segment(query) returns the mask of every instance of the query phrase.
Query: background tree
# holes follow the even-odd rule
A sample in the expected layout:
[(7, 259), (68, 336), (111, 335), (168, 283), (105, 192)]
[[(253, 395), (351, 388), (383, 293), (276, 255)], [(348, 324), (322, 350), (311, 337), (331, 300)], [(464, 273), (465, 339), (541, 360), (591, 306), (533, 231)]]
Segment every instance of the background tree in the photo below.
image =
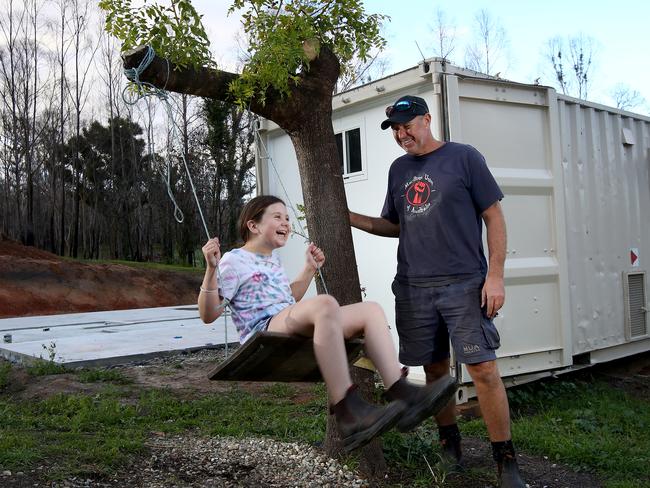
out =
[[(90, 0), (71, 0), (71, 6), (68, 29), (72, 33), (73, 61), (72, 81), (66, 85), (68, 89), (73, 110), (74, 132), (73, 142), (79, 141), (81, 136), (81, 115), (89, 95), (89, 72), (92, 65), (92, 59), (100, 45), (89, 35), (90, 19), (89, 15), (90, 5)], [(73, 228), (70, 255), (77, 258), (79, 243), (79, 228), (81, 193), (81, 163), (78, 158), (79, 152), (73, 149), (72, 155), (74, 180), (73, 217)]]
[(546, 44), (546, 57), (552, 68), (555, 80), (562, 93), (583, 99), (587, 99), (592, 80), (594, 47), (595, 43), (593, 38), (581, 34), (564, 40), (560, 37), (555, 37), (548, 40)]
[(232, 248), (240, 239), (238, 235), (237, 220), (244, 203), (244, 197), (255, 189), (253, 170), (255, 166), (254, 143), (256, 120), (252, 113), (237, 106), (212, 99), (204, 99), (203, 104), (203, 118), (206, 128), (202, 143), (209, 154), (211, 162), (206, 178), (210, 185), (208, 190), (210, 194), (208, 201), (212, 202), (209, 212), (210, 220), (217, 229), (222, 246), (226, 249)]
[[(58, 77), (55, 81), (57, 89), (55, 99), (58, 107), (57, 127), (52, 133), (58, 135), (58, 144), (50, 144), (53, 165), (49, 168), (51, 185), (50, 233), (51, 239), (51, 249), (57, 248), (59, 255), (64, 255), (66, 251), (66, 178), (67, 164), (63, 157), (63, 149), (66, 138), (66, 133), (68, 122), (69, 107), (67, 94), (68, 92), (66, 67), (68, 59), (68, 52), (72, 43), (67, 31), (68, 20), (70, 7), (69, 0), (57, 0), (56, 5), (59, 14), (58, 22), (52, 22), (52, 30), (57, 41), (54, 54), (55, 66)], [(58, 247), (54, 242), (56, 238), (56, 231), (58, 231)], [(54, 220), (58, 217), (58, 225), (55, 226)]]
[(465, 64), (467, 68), (490, 75), (499, 75), (507, 70), (507, 50), (508, 42), (505, 30), (496, 19), (492, 17), (488, 10), (482, 9), (475, 15), (475, 19), (474, 41), (468, 45), (465, 54)]
[[(357, 0), (325, 1), (297, 0), (280, 2), (272, 0), (235, 0), (231, 9), (243, 9), (243, 25), (248, 36), (251, 56), (239, 74), (217, 70), (209, 59), (208, 42), (198, 16), (189, 2), (177, 0), (168, 8), (150, 6), (140, 10), (132, 8), (126, 0), (118, 2), (105, 0), (100, 5), (108, 12), (107, 23), (110, 32), (124, 40), (126, 67), (138, 67), (145, 53), (144, 49), (131, 50), (135, 46), (149, 44), (160, 54), (167, 57), (172, 65), (157, 57), (141, 74), (141, 79), (168, 90), (207, 97), (248, 107), (253, 112), (277, 123), (289, 136), (296, 152), (311, 238), (328, 254), (328, 263), (323, 272), (332, 294), (342, 305), (361, 301), (361, 292), (348, 217), (346, 198), (332, 123), (332, 95), (341, 72), (347, 72), (354, 57), (365, 60), (373, 48), (381, 48), (385, 44), (379, 33), (380, 15), (367, 15)], [(360, 468), (370, 475), (377, 475), (386, 469), (379, 441), (375, 441), (364, 449)], [(329, 455), (339, 455), (340, 445), (330, 418), (325, 446)], [(365, 381), (372, 383), (372, 376), (366, 376)], [(172, 41), (167, 32), (176, 33)], [(365, 378), (357, 378), (362, 384)]]
[(632, 110), (642, 108), (646, 105), (646, 101), (642, 95), (638, 91), (633, 89), (628, 84), (620, 83), (611, 88), (610, 94), (615, 103), (616, 108), (624, 110)]
[(563, 58), (563, 40), (559, 37), (553, 37), (546, 42), (547, 57), (552, 66), (554, 76), (559, 88), (565, 95), (569, 93), (569, 82), (568, 73), (565, 72), (565, 62)]
[(449, 61), (452, 54), (456, 48), (456, 38), (457, 28), (454, 22), (448, 19), (447, 13), (441, 8), (437, 7), (434, 14), (434, 23), (431, 28), (434, 34), (434, 38), (433, 49), (434, 55), (443, 59)]
[(371, 82), (372, 80), (380, 78), (386, 74), (389, 64), (388, 60), (384, 57), (381, 50), (377, 49), (367, 59), (363, 60), (355, 56), (351, 63), (350, 69), (340, 75), (335, 88), (335, 93), (338, 93), (349, 90), (356, 86)]

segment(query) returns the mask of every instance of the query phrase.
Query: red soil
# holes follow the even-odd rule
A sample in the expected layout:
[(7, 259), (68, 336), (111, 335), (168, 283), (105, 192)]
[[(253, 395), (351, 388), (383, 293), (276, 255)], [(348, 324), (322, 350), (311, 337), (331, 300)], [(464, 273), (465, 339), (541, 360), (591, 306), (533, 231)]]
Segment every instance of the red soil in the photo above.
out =
[(118, 264), (90, 264), (64, 259), (54, 254), (5, 239), (0, 237), (0, 318), (33, 315), (40, 315), (181, 305), (196, 303), (198, 289), (201, 281), (201, 274), (140, 269)]

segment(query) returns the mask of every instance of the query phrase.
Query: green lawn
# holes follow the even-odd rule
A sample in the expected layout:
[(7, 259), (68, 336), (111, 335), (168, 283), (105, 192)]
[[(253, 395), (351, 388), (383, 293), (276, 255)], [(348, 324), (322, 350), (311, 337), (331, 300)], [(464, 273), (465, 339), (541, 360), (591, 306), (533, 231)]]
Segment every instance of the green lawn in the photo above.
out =
[[(234, 384), (229, 392), (188, 400), (164, 389), (147, 389), (134, 396), (129, 380), (117, 370), (83, 370), (75, 373), (79, 381), (101, 383), (100, 391), (92, 395), (57, 395), (42, 401), (16, 401), (8, 394), (0, 392), (0, 468), (13, 471), (26, 470), (45, 461), (52, 467), (47, 474), (53, 479), (86, 474), (108, 474), (116, 470), (135, 454), (144, 452), (144, 443), (151, 432), (177, 433), (190, 430), (206, 436), (269, 436), (280, 440), (313, 443), (322, 439), (326, 421), (325, 413), (326, 395), (322, 385), (314, 386), (308, 401), (295, 405), (291, 399), (295, 392), (294, 385), (272, 384), (253, 396)], [(607, 488), (650, 487), (650, 408), (649, 401), (635, 398), (602, 382), (582, 376), (578, 379), (552, 380), (525, 386), (509, 392), (513, 414), (513, 436), (518, 449), (592, 472), (605, 481)], [(445, 486), (439, 474), (423, 465), (423, 455), (435, 464), (431, 445), (436, 443), (435, 434), (423, 428), (418, 435), (403, 436), (392, 432), (383, 437), (386, 458), (393, 471), (406, 473), (411, 486)], [(481, 420), (472, 420), (461, 423), (462, 434), (487, 437)], [(0, 363), (0, 390), (6, 387), (9, 370), (6, 363)], [(42, 368), (30, 370), (32, 375), (60, 372)]]
[[(601, 381), (588, 376), (581, 375), (580, 379), (558, 379), (535, 383), (508, 392), (513, 416), (513, 438), (517, 447), (530, 453), (546, 456), (553, 460), (571, 465), (574, 469), (594, 472), (604, 480), (607, 488), (631, 488), (650, 487), (650, 402), (632, 396)], [(486, 435), (482, 422), (474, 420), (463, 425), (463, 432), (476, 435)]]
[(323, 388), (316, 385), (314, 400), (296, 407), (291, 401), (286, 385), (271, 387), (261, 395), (251, 395), (234, 386), (228, 394), (210, 395), (197, 400), (182, 400), (168, 390), (144, 390), (135, 402), (125, 401), (128, 382), (117, 373), (97, 373), (88, 370), (78, 373), (81, 381), (98, 381), (106, 384), (100, 392), (91, 396), (58, 394), (45, 400), (21, 402), (0, 395), (0, 467), (13, 471), (26, 470), (42, 461), (56, 461), (49, 475), (54, 478), (97, 473), (109, 473), (124, 463), (134, 454), (142, 451), (146, 437), (152, 432), (176, 433), (189, 430), (210, 436), (267, 436), (288, 440), (314, 442), (321, 439), (325, 424), (325, 396)]

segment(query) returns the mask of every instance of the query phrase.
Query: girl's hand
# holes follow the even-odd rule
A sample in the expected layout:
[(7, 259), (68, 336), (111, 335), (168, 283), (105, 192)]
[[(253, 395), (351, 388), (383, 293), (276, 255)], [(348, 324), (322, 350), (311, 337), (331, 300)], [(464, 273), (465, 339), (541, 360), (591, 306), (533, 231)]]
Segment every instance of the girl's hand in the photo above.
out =
[(306, 259), (307, 265), (311, 267), (315, 270), (321, 268), (325, 261), (325, 257), (323, 251), (319, 248), (313, 243), (310, 243), (307, 248), (306, 253)]
[(220, 246), (218, 238), (212, 238), (202, 247), (202, 251), (205, 258), (206, 262), (208, 268), (215, 268), (217, 267), (221, 257)]

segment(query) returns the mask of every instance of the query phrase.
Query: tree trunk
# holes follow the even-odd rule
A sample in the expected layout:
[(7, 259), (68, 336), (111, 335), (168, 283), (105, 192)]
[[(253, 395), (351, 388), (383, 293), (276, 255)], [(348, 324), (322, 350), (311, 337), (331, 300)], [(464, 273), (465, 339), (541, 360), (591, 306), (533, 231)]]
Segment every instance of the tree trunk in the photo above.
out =
[[(362, 298), (349, 220), (347, 203), (340, 165), (331, 119), (331, 103), (326, 107), (315, 107), (312, 112), (304, 113), (308, 123), (303, 124), (300, 131), (290, 135), (296, 153), (301, 179), (307, 221), (310, 237), (324, 252), (327, 258), (327, 263), (322, 270), (323, 278), (329, 292), (342, 305), (361, 302)], [(364, 448), (360, 460), (360, 469), (369, 477), (379, 477), (386, 469), (381, 443), (377, 438)], [(329, 415), (324, 446), (328, 455), (332, 457), (340, 457), (342, 445), (335, 427), (334, 417)], [(374, 389), (374, 373), (354, 367), (353, 381), (358, 384), (367, 400), (372, 400), (372, 393)], [(319, 292), (325, 291), (319, 286)]]

